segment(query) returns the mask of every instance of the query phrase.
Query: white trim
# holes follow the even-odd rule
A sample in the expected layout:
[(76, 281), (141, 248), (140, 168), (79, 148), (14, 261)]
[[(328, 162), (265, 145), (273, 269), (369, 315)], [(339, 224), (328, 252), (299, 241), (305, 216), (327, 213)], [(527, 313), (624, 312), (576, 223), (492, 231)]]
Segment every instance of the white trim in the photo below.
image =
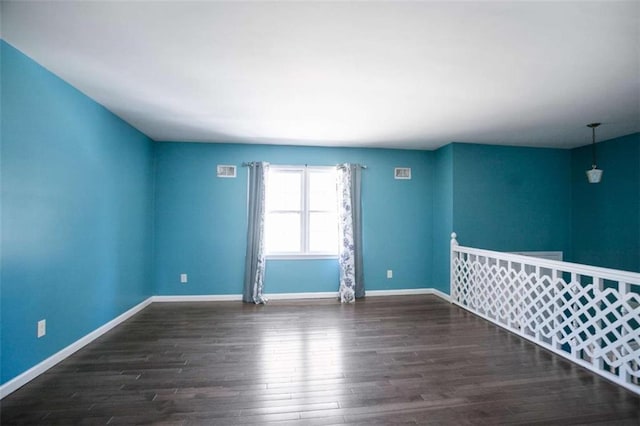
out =
[(568, 262), (536, 258), (520, 255), (475, 248), (457, 245), (455, 248), (455, 252), (495, 258), (500, 260), (509, 261), (526, 264), (534, 264), (543, 268), (574, 271), (576, 273), (581, 275), (604, 276), (608, 279), (623, 282), (636, 282), (640, 281), (640, 273), (633, 272), (593, 266)]
[(539, 258), (550, 260), (563, 261), (563, 251), (530, 251), (526, 252), (509, 252), (512, 254), (534, 257)]
[(428, 289), (432, 291), (425, 294), (431, 294), (436, 296), (448, 302), (451, 302), (451, 298), (450, 295), (445, 293), (440, 290), (434, 288), (430, 289)]
[[(200, 302), (223, 301), (242, 301), (242, 294), (230, 294), (228, 295), (185, 295), (163, 296), (153, 296), (151, 301), (162, 303), (185, 302)], [(279, 293), (263, 294), (269, 300), (309, 299), (330, 298), (338, 297), (338, 292), (309, 292), (305, 293)]]
[(155, 296), (151, 297), (151, 301), (160, 303), (171, 302), (226, 302), (242, 300), (242, 294), (197, 294), (199, 295), (169, 296)]
[(153, 303), (157, 302), (161, 303), (170, 302), (196, 302), (219, 301), (238, 301), (242, 300), (242, 294), (228, 294), (216, 295), (212, 294), (210, 295), (168, 295), (154, 296), (151, 298)]
[[(152, 296), (152, 302), (196, 302), (219, 301), (235, 301), (242, 300), (242, 294), (231, 294), (227, 295), (186, 295)], [(415, 289), (370, 290), (366, 290), (366, 296), (371, 297), (409, 295), (429, 294), (437, 296), (446, 301), (450, 301), (450, 296), (439, 290), (432, 288), (417, 288)], [(307, 292), (285, 293), (265, 293), (264, 296), (269, 300), (284, 300), (307, 299), (338, 298), (340, 293), (332, 292)]]
[(0, 386), (0, 400), (18, 389), (74, 353), (134, 315), (146, 307), (152, 302), (152, 298), (150, 297), (113, 319), (71, 344), (24, 372)]
[(414, 289), (404, 289), (382, 290), (366, 290), (366, 296), (374, 297), (385, 296), (408, 295), (434, 295), (439, 297), (446, 301), (450, 301), (449, 295), (441, 291), (434, 288), (418, 288)]
[(284, 300), (307, 299), (314, 299), (333, 298), (338, 299), (339, 295), (337, 291), (333, 292), (313, 292), (291, 293), (279, 293), (265, 294), (265, 297), (269, 300)]
[(271, 164), (269, 171), (269, 178), (272, 179), (274, 174), (279, 173), (297, 174), (300, 178), (300, 204), (298, 209), (281, 209), (269, 210), (269, 204), (270, 194), (272, 190), (270, 183), (267, 183), (267, 209), (265, 212), (265, 218), (271, 215), (286, 214), (295, 214), (299, 215), (300, 225), (300, 233), (299, 250), (290, 252), (268, 252), (268, 246), (265, 250), (265, 257), (269, 260), (284, 260), (337, 259), (338, 255), (338, 228), (335, 229), (336, 239), (336, 246), (335, 250), (328, 252), (313, 252), (310, 248), (311, 243), (310, 224), (310, 218), (312, 213), (336, 213), (336, 205), (323, 206), (326, 209), (311, 209), (310, 203), (311, 193), (311, 186), (310, 188), (311, 177), (314, 173), (331, 174), (335, 175), (336, 167), (326, 166), (311, 166), (307, 165), (291, 166), (280, 166)]

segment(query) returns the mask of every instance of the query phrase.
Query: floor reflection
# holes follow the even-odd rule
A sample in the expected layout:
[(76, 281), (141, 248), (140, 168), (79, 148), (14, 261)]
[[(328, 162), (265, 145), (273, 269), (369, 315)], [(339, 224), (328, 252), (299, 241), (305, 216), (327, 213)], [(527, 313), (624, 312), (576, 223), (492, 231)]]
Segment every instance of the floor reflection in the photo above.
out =
[(284, 330), (268, 331), (261, 335), (261, 352), (259, 370), (261, 377), (268, 383), (304, 381), (316, 379), (329, 379), (343, 376), (342, 363), (342, 335), (337, 327), (317, 328), (311, 327), (301, 324)]

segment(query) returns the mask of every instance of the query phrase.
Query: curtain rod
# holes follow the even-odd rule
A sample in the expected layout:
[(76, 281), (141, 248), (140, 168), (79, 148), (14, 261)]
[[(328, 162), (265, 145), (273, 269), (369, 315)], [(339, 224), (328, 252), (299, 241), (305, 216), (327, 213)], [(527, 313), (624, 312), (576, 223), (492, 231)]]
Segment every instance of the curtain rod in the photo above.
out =
[[(247, 167), (252, 165), (255, 162), (243, 162), (242, 165), (243, 167)], [(369, 168), (365, 165), (361, 165), (360, 164), (361, 168), (365, 169)], [(309, 166), (307, 165), (309, 164), (304, 164), (305, 167)], [(320, 167), (327, 167), (325, 166), (317, 166)], [(338, 164), (334, 166), (338, 166), (341, 164)]]

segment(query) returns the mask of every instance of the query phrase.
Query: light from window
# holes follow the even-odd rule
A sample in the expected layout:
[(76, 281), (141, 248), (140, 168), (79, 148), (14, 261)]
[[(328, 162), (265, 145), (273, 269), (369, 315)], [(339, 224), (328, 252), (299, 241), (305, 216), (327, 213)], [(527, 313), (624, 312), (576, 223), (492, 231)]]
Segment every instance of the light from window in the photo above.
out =
[(338, 241), (336, 175), (334, 167), (292, 167), (270, 166), (266, 195), (265, 239), (266, 253), (270, 255), (337, 255)]

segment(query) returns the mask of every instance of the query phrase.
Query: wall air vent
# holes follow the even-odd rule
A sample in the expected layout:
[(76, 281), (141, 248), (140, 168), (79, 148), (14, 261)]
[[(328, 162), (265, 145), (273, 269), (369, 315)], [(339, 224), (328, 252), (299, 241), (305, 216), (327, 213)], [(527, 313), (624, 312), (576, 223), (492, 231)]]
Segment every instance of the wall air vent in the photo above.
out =
[(236, 176), (236, 166), (234, 165), (217, 165), (217, 177), (228, 178), (235, 178)]
[(394, 178), (397, 179), (404, 179), (406, 180), (411, 179), (411, 168), (405, 167), (398, 167), (394, 169)]

